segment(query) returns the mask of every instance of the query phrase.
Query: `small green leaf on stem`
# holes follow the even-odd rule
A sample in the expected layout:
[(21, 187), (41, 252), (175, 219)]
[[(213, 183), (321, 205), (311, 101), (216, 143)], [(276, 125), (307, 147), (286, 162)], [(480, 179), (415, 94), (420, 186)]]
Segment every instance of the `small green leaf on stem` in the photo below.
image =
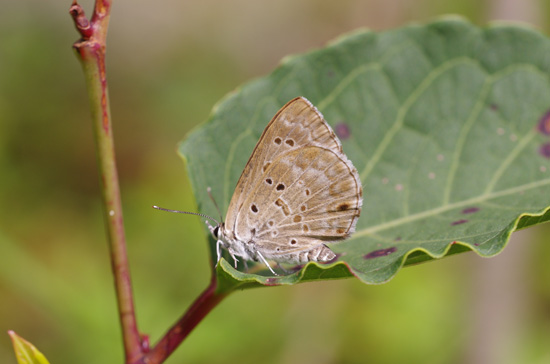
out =
[(12, 341), (18, 364), (49, 364), (49, 362), (43, 354), (33, 345), (16, 334), (15, 332), (10, 330), (8, 333), (10, 336)]

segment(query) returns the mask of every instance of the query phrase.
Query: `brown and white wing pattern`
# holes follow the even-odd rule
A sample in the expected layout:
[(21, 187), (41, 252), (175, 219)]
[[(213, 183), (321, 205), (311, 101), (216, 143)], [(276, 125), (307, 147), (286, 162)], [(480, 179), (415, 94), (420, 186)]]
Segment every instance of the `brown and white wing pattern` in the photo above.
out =
[(251, 243), (265, 258), (280, 262), (299, 263), (310, 261), (327, 261), (335, 256), (323, 243), (345, 239), (353, 232), (362, 207), (362, 186), (357, 171), (344, 154), (339, 140), (314, 106), (304, 98), (300, 97), (290, 101), (278, 112), (265, 129), (252, 154), (240, 178), (229, 206), (225, 227), (239, 241)]

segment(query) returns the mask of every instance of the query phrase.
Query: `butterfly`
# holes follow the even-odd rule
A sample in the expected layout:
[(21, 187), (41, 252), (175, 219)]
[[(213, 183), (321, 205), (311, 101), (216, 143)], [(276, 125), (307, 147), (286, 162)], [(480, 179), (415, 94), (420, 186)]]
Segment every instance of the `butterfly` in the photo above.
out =
[(326, 262), (336, 259), (336, 255), (325, 243), (346, 240), (354, 231), (362, 206), (362, 186), (357, 170), (343, 152), (341, 143), (320, 112), (305, 97), (296, 97), (280, 109), (266, 127), (254, 149), (238, 181), (227, 211), (225, 222), (207, 226), (216, 240), (217, 262), (221, 259), (223, 247), (227, 250), (237, 266), (238, 259), (264, 263), (273, 274), (278, 275), (268, 262), (299, 264), (311, 261)]

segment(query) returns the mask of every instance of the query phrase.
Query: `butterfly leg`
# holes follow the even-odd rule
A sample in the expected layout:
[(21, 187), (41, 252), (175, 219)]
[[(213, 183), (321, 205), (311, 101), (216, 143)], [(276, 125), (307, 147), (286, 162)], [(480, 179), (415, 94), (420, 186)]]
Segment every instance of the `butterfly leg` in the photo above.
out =
[(256, 251), (257, 256), (259, 257), (262, 262), (263, 263), (267, 266), (270, 271), (276, 276), (278, 276), (279, 275), (275, 272), (267, 261), (259, 251)]
[(234, 253), (230, 250), (229, 249), (230, 254), (234, 261), (234, 268), (237, 269), (237, 264), (239, 260), (236, 257)]
[[(221, 253), (222, 255), (221, 248), (224, 244), (222, 240), (220, 239), (218, 239), (216, 245), (217, 260), (215, 266), (216, 268), (221, 258)], [(214, 233), (215, 227), (210, 224), (209, 221), (205, 221), (205, 223), (207, 226), (213, 237), (217, 238), (217, 235)]]
[(223, 241), (220, 239), (218, 239), (216, 245), (217, 259), (215, 267), (217, 267), (218, 264), (221, 258), (221, 246), (223, 245)]

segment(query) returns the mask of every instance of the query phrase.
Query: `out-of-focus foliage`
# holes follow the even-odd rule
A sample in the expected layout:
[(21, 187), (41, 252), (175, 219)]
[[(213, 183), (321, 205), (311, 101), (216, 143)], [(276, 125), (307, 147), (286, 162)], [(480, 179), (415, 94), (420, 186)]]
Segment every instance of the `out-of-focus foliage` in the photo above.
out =
[[(206, 119), (214, 103), (241, 83), (271, 71), (283, 56), (319, 46), (345, 32), (363, 26), (378, 29), (397, 27), (411, 20), (426, 20), (441, 13), (461, 13), (481, 25), (491, 18), (483, 3), (472, 1), (332, 1), (274, 2), (209, 0), (184, 2), (115, 2), (108, 41), (108, 72), (129, 253), (140, 328), (155, 341), (205, 287), (209, 279), (208, 254), (199, 219), (161, 213), (150, 208), (152, 204), (192, 211), (196, 209), (175, 144), (193, 127)], [(0, 250), (0, 332), (12, 329), (40, 348), (51, 363), (121, 363), (122, 350), (101, 211), (87, 96), (80, 67), (69, 46), (78, 38), (67, 12), (71, 1), (33, 1), (4, 3), (0, 16)], [(545, 242), (546, 227), (520, 233), (502, 255), (488, 261), (471, 254), (406, 269), (387, 285), (367, 287), (353, 280), (238, 292), (228, 298), (203, 321), (168, 362), (220, 363), (249, 362), (277, 363), (370, 362), (446, 363), (469, 362), (484, 355), (474, 350), (481, 346), (498, 351), (503, 363), (543, 362), (549, 359), (550, 321), (547, 311), (550, 301), (548, 256), (550, 248)], [(0, 336), (0, 363), (16, 363), (9, 338)], [(486, 310), (484, 299), (497, 299), (499, 310)], [(549, 13), (549, 1), (542, 1), (537, 16)], [(480, 323), (495, 330), (481, 337)], [(548, 34), (548, 19), (538, 19)], [(497, 291), (482, 289), (487, 280)], [(486, 320), (499, 312), (494, 325)], [(82, 3), (89, 10), (92, 0)]]

